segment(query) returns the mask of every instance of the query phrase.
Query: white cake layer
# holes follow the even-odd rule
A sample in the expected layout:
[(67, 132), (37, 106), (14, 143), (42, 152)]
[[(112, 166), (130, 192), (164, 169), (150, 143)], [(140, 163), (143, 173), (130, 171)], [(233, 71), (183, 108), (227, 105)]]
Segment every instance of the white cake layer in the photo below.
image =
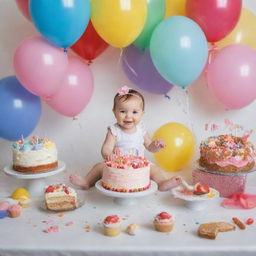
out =
[(40, 150), (34, 150), (22, 151), (15, 149), (13, 149), (13, 165), (19, 166), (28, 167), (43, 165), (50, 164), (56, 162), (57, 162), (57, 152), (56, 147), (51, 147), (53, 148), (44, 148)]
[(131, 168), (127, 169), (119, 169), (111, 167), (108, 167), (104, 168), (103, 173), (102, 180), (103, 184), (111, 188), (122, 189), (134, 189), (143, 188), (149, 185), (150, 181), (150, 167), (149, 166), (145, 167), (136, 169)]

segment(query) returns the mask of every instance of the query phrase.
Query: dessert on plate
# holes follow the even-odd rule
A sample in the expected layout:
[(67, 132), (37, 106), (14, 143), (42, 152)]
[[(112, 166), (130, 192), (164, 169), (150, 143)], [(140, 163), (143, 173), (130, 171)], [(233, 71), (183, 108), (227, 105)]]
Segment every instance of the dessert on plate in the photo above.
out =
[(26, 140), (22, 139), (17, 141), (12, 145), (13, 165), (13, 170), (24, 173), (38, 173), (52, 170), (58, 166), (57, 152), (56, 145), (50, 140), (45, 138), (41, 138), (37, 136), (33, 136), (30, 140)]
[(127, 192), (129, 193), (143, 191), (150, 187), (150, 165), (148, 160), (142, 157), (138, 156), (130, 156), (120, 156), (112, 161), (106, 161), (105, 164), (106, 166), (103, 171), (102, 180), (102, 185), (105, 189), (114, 191), (119, 192)]
[(217, 136), (212, 136), (201, 142), (200, 147), (200, 154), (199, 165), (202, 167), (212, 171), (219, 172), (235, 172), (242, 172), (251, 170), (255, 165), (256, 153), (255, 148), (252, 143), (241, 137), (230, 135), (221, 135)]
[(57, 211), (72, 210), (77, 208), (78, 206), (77, 198), (77, 194), (75, 190), (72, 188), (64, 184), (54, 184), (56, 185), (51, 185), (46, 188), (45, 191), (45, 204), (47, 209), (50, 210)]

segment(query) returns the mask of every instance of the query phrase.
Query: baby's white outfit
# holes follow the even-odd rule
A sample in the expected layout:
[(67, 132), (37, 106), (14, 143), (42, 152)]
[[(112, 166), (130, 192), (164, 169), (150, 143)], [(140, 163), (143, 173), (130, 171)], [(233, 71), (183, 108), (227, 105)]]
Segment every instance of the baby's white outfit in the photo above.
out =
[(130, 134), (123, 132), (118, 124), (115, 124), (107, 128), (111, 131), (111, 132), (116, 138), (116, 143), (115, 148), (117, 148), (121, 150), (120, 154), (123, 155), (131, 155), (144, 156), (144, 136), (146, 132), (144, 125), (140, 122), (136, 127), (136, 132)]

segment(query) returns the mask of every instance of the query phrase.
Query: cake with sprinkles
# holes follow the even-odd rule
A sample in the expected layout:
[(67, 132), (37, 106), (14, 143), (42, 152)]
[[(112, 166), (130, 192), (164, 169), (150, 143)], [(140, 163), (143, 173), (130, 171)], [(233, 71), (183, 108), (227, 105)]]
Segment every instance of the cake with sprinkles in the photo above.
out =
[(253, 144), (242, 137), (239, 137), (231, 135), (220, 135), (218, 136), (212, 136), (201, 142), (200, 147), (200, 154), (199, 165), (209, 170), (219, 172), (235, 172), (233, 173), (249, 171), (255, 166), (256, 154), (255, 148)]
[(38, 173), (48, 171), (50, 171), (58, 166), (57, 151), (55, 143), (45, 138), (41, 138), (37, 136), (33, 136), (30, 140), (26, 140), (22, 139), (17, 141), (12, 145), (13, 163), (13, 170), (24, 173)]
[(145, 158), (140, 156), (130, 156), (118, 156), (115, 160), (111, 161), (105, 161), (105, 167), (103, 171), (102, 180), (102, 185), (105, 189), (114, 191), (127, 193), (138, 192), (146, 190), (150, 187), (150, 165), (149, 161)]

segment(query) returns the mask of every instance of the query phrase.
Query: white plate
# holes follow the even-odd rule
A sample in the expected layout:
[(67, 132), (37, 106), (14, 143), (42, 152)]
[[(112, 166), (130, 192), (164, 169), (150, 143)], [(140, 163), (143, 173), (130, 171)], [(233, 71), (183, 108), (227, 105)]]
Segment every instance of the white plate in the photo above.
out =
[(158, 188), (157, 183), (151, 180), (151, 185), (147, 190), (136, 192), (128, 193), (130, 192), (118, 192), (105, 189), (102, 185), (102, 181), (100, 180), (96, 182), (95, 187), (102, 193), (108, 196), (122, 198), (131, 198), (142, 197), (153, 193), (158, 190), (156, 189)]
[(42, 178), (54, 175), (64, 170), (66, 166), (64, 162), (60, 160), (58, 162), (58, 167), (48, 171), (37, 173), (26, 173), (18, 172), (12, 169), (12, 165), (6, 166), (4, 168), (4, 172), (9, 175), (14, 176), (17, 178), (22, 179), (33, 179)]
[[(210, 188), (210, 192), (208, 194), (198, 195), (187, 195), (181, 192), (184, 191), (184, 187), (182, 186), (180, 186), (173, 189), (172, 188), (172, 193), (176, 199), (177, 198), (187, 201), (202, 201), (215, 199), (219, 197), (219, 192), (216, 190), (212, 188)], [(212, 196), (209, 196), (210, 195)]]

